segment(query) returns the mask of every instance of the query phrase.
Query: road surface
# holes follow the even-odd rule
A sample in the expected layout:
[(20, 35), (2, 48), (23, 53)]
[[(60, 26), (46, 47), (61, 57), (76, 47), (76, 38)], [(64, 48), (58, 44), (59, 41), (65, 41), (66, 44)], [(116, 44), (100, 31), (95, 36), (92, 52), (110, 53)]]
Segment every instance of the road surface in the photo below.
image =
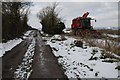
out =
[(43, 41), (41, 35), (38, 30), (33, 30), (26, 39), (23, 40), (20, 44), (15, 47), (10, 51), (6, 52), (6, 53), (2, 58), (2, 79), (14, 78), (19, 80), (21, 79), (25, 80), (27, 78), (30, 80), (30, 79), (49, 78), (63, 78), (67, 79), (67, 78), (59, 64), (58, 65), (57, 59), (53, 54), (50, 46), (45, 44), (44, 39)]

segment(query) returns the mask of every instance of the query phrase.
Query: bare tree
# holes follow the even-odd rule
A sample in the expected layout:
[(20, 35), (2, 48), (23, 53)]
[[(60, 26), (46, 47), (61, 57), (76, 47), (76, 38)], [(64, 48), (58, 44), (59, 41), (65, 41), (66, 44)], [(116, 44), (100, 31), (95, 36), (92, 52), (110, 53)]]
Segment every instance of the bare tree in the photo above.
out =
[(14, 39), (14, 38), (19, 36), (25, 31), (30, 27), (27, 25), (27, 17), (29, 10), (29, 8), (31, 4), (30, 2), (2, 2), (2, 38), (6, 40), (10, 39)]
[[(58, 11), (57, 6), (58, 8), (58, 3), (54, 2), (56, 3), (54, 3), (50, 6), (48, 6), (44, 8), (39, 12), (37, 16), (38, 16), (38, 18), (42, 21), (40, 22), (42, 25), (42, 31), (46, 33), (52, 34), (61, 33), (61, 32), (65, 27), (64, 23), (61, 22), (63, 21), (62, 17), (59, 17), (60, 12)], [(62, 25), (63, 26), (60, 25), (61, 23)], [(62, 29), (57, 29), (60, 28)]]

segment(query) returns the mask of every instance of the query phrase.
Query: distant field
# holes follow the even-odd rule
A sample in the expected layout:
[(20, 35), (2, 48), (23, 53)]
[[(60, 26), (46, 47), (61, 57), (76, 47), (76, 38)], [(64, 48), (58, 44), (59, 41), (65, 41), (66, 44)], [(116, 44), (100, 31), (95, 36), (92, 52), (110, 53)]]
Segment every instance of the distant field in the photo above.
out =
[(68, 37), (68, 35), (80, 40), (83, 41), (87, 42), (89, 45), (90, 46), (96, 46), (106, 50), (107, 51), (111, 51), (111, 52), (116, 54), (119, 55), (120, 55), (120, 46), (119, 41), (120, 43), (120, 36), (119, 38), (120, 34), (120, 31), (116, 30), (96, 30), (101, 33), (101, 35), (97, 37), (93, 37), (92, 35), (82, 37), (79, 35), (75, 36), (75, 34), (74, 36), (72, 32), (68, 34), (64, 34), (67, 35)]
[(109, 34), (120, 35), (120, 31), (118, 30), (98, 30), (99, 32)]

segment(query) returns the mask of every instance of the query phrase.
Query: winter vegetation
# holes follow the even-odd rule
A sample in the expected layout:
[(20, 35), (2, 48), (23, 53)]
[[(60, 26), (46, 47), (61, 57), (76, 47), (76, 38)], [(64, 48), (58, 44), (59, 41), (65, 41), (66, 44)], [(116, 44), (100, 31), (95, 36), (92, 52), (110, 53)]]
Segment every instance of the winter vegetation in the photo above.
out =
[(20, 36), (21, 35), (23, 35), (21, 34), (29, 29), (31, 29), (31, 27), (27, 25), (28, 17), (27, 17), (29, 13), (29, 9), (31, 4), (30, 2), (24, 2), (20, 1), (22, 2), (2, 2), (2, 41), (5, 42), (8, 40), (10, 40)]
[(42, 30), (44, 33), (53, 34), (61, 34), (63, 29), (65, 28), (65, 24), (63, 22), (63, 18), (61, 17), (59, 17), (60, 11), (58, 11), (57, 6), (58, 8), (58, 3), (53, 3), (53, 4), (42, 9), (38, 14), (39, 15), (37, 15), (40, 20), (40, 22), (42, 25)]

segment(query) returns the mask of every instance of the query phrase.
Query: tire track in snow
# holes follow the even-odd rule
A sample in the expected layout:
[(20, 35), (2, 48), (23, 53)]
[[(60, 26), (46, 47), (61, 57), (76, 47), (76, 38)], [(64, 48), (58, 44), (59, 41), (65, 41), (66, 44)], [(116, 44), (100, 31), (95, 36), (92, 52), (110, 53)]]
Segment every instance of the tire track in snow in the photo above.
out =
[(32, 66), (34, 53), (35, 47), (35, 38), (33, 38), (33, 39), (27, 50), (27, 52), (25, 54), (21, 63), (18, 67), (14, 73), (14, 78), (17, 80), (27, 80), (29, 77), (32, 71)]

